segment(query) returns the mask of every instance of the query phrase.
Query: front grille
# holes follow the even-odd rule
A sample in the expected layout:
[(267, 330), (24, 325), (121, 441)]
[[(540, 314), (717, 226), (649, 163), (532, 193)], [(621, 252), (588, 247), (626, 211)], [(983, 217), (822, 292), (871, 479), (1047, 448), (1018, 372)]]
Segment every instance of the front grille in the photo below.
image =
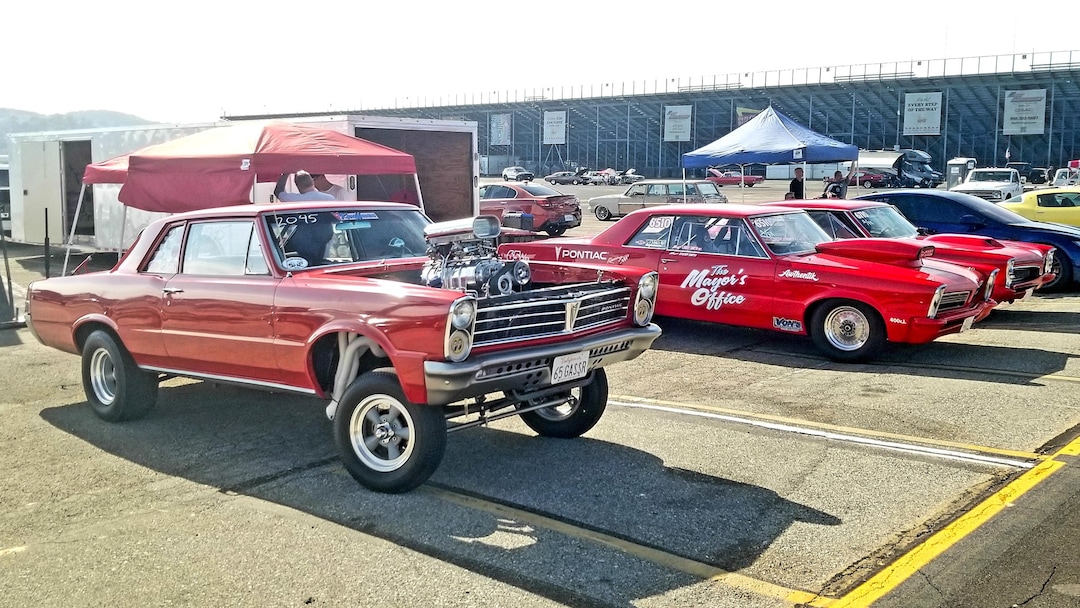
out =
[(1011, 278), (1010, 285), (1015, 287), (1038, 279), (1042, 274), (1042, 266), (1014, 266)]
[(963, 308), (971, 296), (972, 291), (961, 291), (959, 292), (947, 292), (943, 294), (938, 309), (938, 313), (946, 311)]
[(992, 191), (970, 191), (966, 193), (985, 199), (990, 200), (996, 200), (1001, 198), (999, 191), (994, 190)]
[(627, 317), (630, 300), (630, 289), (609, 284), (594, 284), (549, 288), (485, 299), (479, 302), (473, 345), (478, 346), (564, 334), (569, 334), (595, 327), (618, 323)]

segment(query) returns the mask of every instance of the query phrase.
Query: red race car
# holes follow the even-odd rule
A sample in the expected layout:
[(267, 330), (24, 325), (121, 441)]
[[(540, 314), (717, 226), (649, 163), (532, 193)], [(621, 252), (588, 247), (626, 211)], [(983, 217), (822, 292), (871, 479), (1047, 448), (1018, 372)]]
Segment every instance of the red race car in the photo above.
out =
[(751, 175), (745, 175), (736, 171), (721, 171), (717, 169), (709, 168), (707, 177), (705, 178), (719, 186), (731, 185), (751, 187), (764, 181), (763, 177)]
[(878, 239), (834, 241), (803, 211), (751, 205), (722, 204), (670, 205), (634, 211), (595, 237), (555, 239), (500, 245), (500, 256), (505, 259), (602, 262), (657, 270), (661, 276), (655, 314), (808, 335), (828, 357), (841, 361), (865, 360), (875, 355), (885, 342), (925, 343), (943, 335), (964, 331), (995, 304), (989, 297), (993, 277), (933, 258), (935, 246), (910, 240)]
[(805, 210), (832, 237), (838, 239), (865, 238), (917, 238), (935, 247), (935, 258), (975, 268), (987, 275), (996, 268), (999, 272), (991, 297), (998, 302), (1012, 302), (1029, 297), (1037, 289), (1053, 280), (1055, 276), (1050, 270), (1053, 262), (1052, 246), (965, 234), (940, 234), (920, 237), (918, 230), (894, 207), (885, 203), (861, 200), (811, 199), (767, 203), (762, 206), (780, 206)]
[(144, 416), (157, 400), (159, 379), (180, 376), (324, 398), (344, 467), (363, 485), (384, 492), (404, 492), (427, 480), (442, 459), (449, 430), (514, 414), (542, 436), (576, 437), (592, 427), (605, 409), (608, 391), (604, 366), (637, 357), (661, 332), (650, 322), (658, 279), (655, 273), (629, 266), (505, 263), (496, 256), (497, 218), (486, 216), (433, 224), (416, 206), (390, 203), (322, 202), (226, 207), (169, 216), (149, 224), (113, 270), (35, 281), (27, 289), (26, 323), (44, 345), (82, 356), (83, 387), (92, 410), (106, 421), (122, 421)]

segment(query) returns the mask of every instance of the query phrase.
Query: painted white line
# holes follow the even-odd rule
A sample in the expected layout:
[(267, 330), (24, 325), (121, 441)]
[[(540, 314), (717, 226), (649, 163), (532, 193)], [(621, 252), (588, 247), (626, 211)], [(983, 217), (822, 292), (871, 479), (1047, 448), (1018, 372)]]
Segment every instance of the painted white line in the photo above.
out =
[(859, 444), (884, 449), (937, 457), (946, 459), (1027, 469), (1033, 468), (1036, 463), (1025, 461), (905, 443), (878, 440), (811, 428), (765, 421), (742, 417), (670, 407), (643, 404), (611, 400), (610, 404), (626, 407), (651, 410), (712, 419), (784, 432), (794, 433)]

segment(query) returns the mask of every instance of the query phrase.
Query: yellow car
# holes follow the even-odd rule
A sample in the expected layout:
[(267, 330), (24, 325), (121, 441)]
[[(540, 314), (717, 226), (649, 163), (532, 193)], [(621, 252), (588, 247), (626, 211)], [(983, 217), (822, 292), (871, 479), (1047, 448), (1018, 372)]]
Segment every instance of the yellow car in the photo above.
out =
[(1050, 222), (1080, 226), (1080, 189), (1075, 188), (1052, 188), (1038, 189), (1025, 192), (1019, 196), (997, 204), (1003, 207), (1033, 221)]

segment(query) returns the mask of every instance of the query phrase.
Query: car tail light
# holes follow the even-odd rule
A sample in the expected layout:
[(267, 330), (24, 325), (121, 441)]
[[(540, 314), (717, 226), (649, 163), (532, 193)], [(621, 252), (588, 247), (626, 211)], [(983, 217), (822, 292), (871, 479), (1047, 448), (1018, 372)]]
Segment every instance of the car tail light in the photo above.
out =
[(551, 200), (545, 199), (539, 199), (535, 202), (542, 208), (550, 208), (554, 206)]

